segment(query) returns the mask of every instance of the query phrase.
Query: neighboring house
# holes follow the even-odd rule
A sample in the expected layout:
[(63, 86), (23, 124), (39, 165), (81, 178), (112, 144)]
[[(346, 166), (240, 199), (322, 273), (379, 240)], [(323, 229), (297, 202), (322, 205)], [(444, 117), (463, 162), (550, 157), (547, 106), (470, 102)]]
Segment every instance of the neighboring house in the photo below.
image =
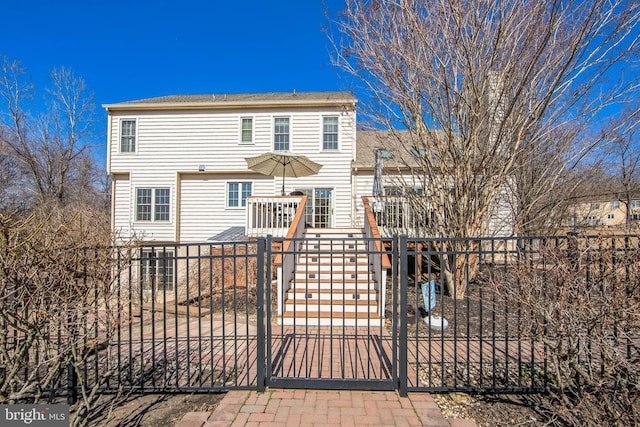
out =
[[(568, 212), (569, 216), (565, 222), (566, 227), (600, 229), (609, 228), (622, 228), (626, 226), (627, 210), (627, 204), (620, 200), (618, 194), (611, 195), (592, 198), (575, 204)], [(631, 226), (637, 226), (640, 220), (640, 198), (635, 197), (631, 200), (628, 207)]]
[[(303, 155), (323, 166), (318, 175), (301, 178), (285, 178), (285, 194), (307, 194), (304, 224), (308, 228), (361, 228), (364, 224), (364, 209), (362, 197), (373, 195), (375, 151), (403, 138), (392, 138), (389, 131), (358, 131), (356, 140), (356, 98), (349, 92), (280, 93), (209, 95), (176, 95), (105, 105), (108, 115), (108, 143), (107, 170), (112, 179), (112, 228), (123, 240), (132, 238), (159, 243), (185, 243), (212, 240), (237, 240), (245, 235), (245, 227), (253, 221), (248, 217), (263, 215), (266, 207), (274, 214), (292, 216), (287, 207), (292, 206), (289, 199), (280, 198), (282, 178), (262, 175), (248, 169), (245, 158), (276, 150), (286, 150)], [(390, 151), (382, 150), (384, 167), (380, 177), (383, 196), (401, 196), (399, 181), (410, 181), (410, 171), (406, 161), (398, 162)], [(513, 230), (510, 211), (498, 202), (489, 229), (491, 235), (510, 235)], [(409, 215), (406, 205), (387, 199), (396, 205), (384, 211), (406, 225), (411, 222), (400, 217)], [(247, 235), (267, 234), (266, 228)], [(267, 197), (256, 206), (256, 196)], [(388, 235), (397, 230), (387, 229), (380, 232)], [(413, 190), (419, 193), (422, 189), (418, 186)]]
[(308, 195), (308, 208), (314, 211), (308, 216), (311, 227), (352, 227), (352, 198), (351, 173), (356, 123), (356, 99), (348, 92), (322, 92), (300, 93), (286, 93), (191, 95), (177, 95), (104, 105), (108, 113), (108, 139), (107, 170), (112, 179), (112, 229), (123, 238), (135, 238), (160, 242), (202, 242), (231, 228), (245, 226), (247, 197), (280, 195), (282, 178), (267, 176), (248, 170), (245, 158), (276, 150), (285, 150), (304, 155), (323, 166), (317, 176), (286, 179), (286, 193), (298, 191)]

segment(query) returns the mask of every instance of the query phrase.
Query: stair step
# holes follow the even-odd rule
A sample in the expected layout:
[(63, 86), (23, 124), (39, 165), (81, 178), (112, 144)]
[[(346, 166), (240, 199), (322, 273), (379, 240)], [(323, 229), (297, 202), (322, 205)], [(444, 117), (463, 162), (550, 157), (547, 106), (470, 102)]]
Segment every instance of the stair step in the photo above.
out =
[(297, 279), (297, 280), (290, 282), (290, 289), (303, 290), (309, 291), (321, 289), (322, 290), (331, 290), (341, 292), (343, 288), (347, 292), (354, 290), (366, 291), (368, 289), (375, 289), (377, 286), (376, 282), (372, 281), (367, 281), (365, 277), (363, 280), (356, 281), (354, 280), (349, 281), (325, 280), (316, 281), (312, 280)]
[(331, 265), (332, 264), (326, 265), (308, 264), (310, 265), (296, 265), (295, 275), (305, 274), (303, 275), (311, 274), (330, 274), (344, 276), (348, 278), (355, 278), (354, 275), (363, 276), (372, 275), (372, 274), (368, 265), (353, 265), (349, 266)]
[(361, 241), (357, 242), (353, 241), (349, 242), (340, 242), (332, 240), (311, 240), (301, 243), (297, 248), (299, 252), (313, 254), (325, 252), (330, 253), (338, 253), (341, 258), (342, 254), (349, 255), (367, 252), (367, 247), (365, 243)]
[(296, 244), (297, 255), (294, 276), (289, 285), (283, 307), (284, 313), (282, 319), (283, 324), (308, 325), (353, 325), (360, 326), (381, 325), (384, 320), (378, 312), (379, 299), (378, 284), (373, 278), (370, 262), (370, 257), (367, 253), (369, 244), (363, 239), (365, 233), (360, 229), (308, 229), (304, 235), (305, 239)]
[(353, 290), (343, 289), (316, 289), (314, 290), (306, 288), (302, 288), (300, 289), (289, 289), (287, 292), (288, 298), (292, 299), (303, 300), (310, 299), (308, 298), (327, 300), (356, 300), (377, 299), (378, 291), (374, 289)]
[(322, 264), (336, 262), (341, 264), (368, 263), (369, 259), (368, 254), (356, 253), (348, 253), (321, 252), (317, 253), (300, 253), (298, 256), (298, 264), (314, 263), (318, 263)]
[(304, 235), (307, 237), (337, 237), (337, 236), (354, 238), (363, 237), (365, 234), (362, 229), (356, 228), (310, 228), (306, 229)]
[(346, 301), (339, 304), (336, 303), (330, 304), (325, 303), (323, 304), (316, 301), (314, 305), (310, 299), (308, 305), (300, 302), (289, 302), (285, 303), (285, 313), (296, 310), (304, 313), (306, 308), (311, 309), (315, 312), (332, 312), (341, 316), (344, 313), (356, 313), (354, 312), (363, 313), (376, 313), (378, 308), (376, 301), (365, 303), (361, 301), (357, 304), (353, 301), (350, 303)]
[(314, 325), (327, 326), (331, 325), (336, 326), (346, 325), (344, 326), (370, 326), (381, 327), (385, 320), (376, 313), (366, 312), (360, 312), (356, 313), (352, 312), (339, 313), (326, 311), (319, 312), (315, 311), (286, 311), (281, 318), (284, 325), (301, 325), (316, 326)]

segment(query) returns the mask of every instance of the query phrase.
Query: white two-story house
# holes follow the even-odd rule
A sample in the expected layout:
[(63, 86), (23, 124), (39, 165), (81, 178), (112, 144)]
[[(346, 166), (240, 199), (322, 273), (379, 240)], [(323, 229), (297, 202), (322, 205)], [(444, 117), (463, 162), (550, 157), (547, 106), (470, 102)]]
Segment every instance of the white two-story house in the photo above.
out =
[[(142, 290), (165, 292), (168, 288), (176, 301), (187, 289), (186, 280), (175, 280), (179, 273), (199, 266), (179, 262), (175, 257), (182, 248), (170, 247), (175, 243), (196, 243), (245, 240), (255, 236), (302, 237), (316, 241), (314, 257), (294, 257), (287, 251), (275, 261), (278, 281), (278, 313), (285, 321), (327, 324), (326, 312), (351, 324), (383, 321), (385, 313), (386, 275), (390, 265), (372, 239), (358, 241), (358, 250), (336, 239), (362, 236), (387, 238), (398, 233), (411, 235), (418, 229), (414, 225), (423, 220), (422, 214), (413, 211), (398, 189), (411, 173), (411, 167), (400, 168), (391, 151), (385, 150), (385, 131), (360, 132), (356, 138), (356, 98), (349, 92), (282, 93), (194, 95), (177, 95), (105, 105), (108, 115), (108, 139), (107, 170), (112, 180), (112, 229), (119, 239), (148, 242), (156, 247), (143, 247), (139, 254), (139, 276)], [(262, 175), (250, 169), (246, 159), (274, 151), (284, 151), (304, 156), (322, 166), (317, 174), (303, 177), (287, 177), (282, 191), (283, 177)], [(317, 313), (299, 312), (299, 307), (318, 298)], [(352, 252), (351, 256), (335, 254), (337, 246)], [(378, 161), (380, 152), (388, 155), (387, 166)], [(403, 190), (422, 195), (422, 189), (414, 186)], [(327, 299), (322, 287), (330, 287), (332, 297)], [(355, 301), (366, 294), (366, 305)], [(291, 240), (281, 239), (284, 249)], [(497, 233), (505, 234), (500, 227), (493, 227)], [(356, 316), (351, 310), (361, 306)]]
[(105, 105), (108, 115), (108, 139), (107, 170), (112, 179), (112, 228), (120, 237), (159, 242), (203, 242), (227, 230), (246, 226), (247, 198), (251, 196), (276, 196), (281, 194), (282, 178), (262, 175), (248, 169), (245, 158), (276, 150), (284, 150), (306, 156), (323, 167), (315, 176), (286, 179), (286, 193), (299, 192), (307, 195), (307, 226), (320, 228), (349, 227), (353, 225), (353, 194), (351, 182), (351, 166), (354, 156), (356, 125), (356, 98), (349, 92), (323, 92), (301, 93), (284, 93), (189, 95), (169, 96)]

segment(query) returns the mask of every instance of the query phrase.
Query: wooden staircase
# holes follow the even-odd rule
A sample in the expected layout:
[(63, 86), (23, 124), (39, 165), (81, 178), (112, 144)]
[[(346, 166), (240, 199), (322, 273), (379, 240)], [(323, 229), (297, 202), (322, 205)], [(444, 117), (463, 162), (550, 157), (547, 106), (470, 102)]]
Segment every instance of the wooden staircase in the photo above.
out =
[(379, 314), (379, 287), (371, 270), (368, 252), (362, 231), (357, 229), (309, 229), (305, 234), (305, 240), (298, 243), (298, 251), (293, 278), (290, 282), (284, 298), (282, 324), (289, 325), (340, 326), (380, 326), (383, 319)]

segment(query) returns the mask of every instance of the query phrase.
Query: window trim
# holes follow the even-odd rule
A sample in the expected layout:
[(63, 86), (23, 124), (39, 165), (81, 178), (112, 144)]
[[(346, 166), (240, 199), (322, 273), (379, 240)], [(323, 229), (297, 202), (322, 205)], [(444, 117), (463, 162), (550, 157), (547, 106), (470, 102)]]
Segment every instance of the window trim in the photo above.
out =
[[(238, 143), (242, 145), (255, 145), (255, 117), (253, 116), (244, 115), (239, 117), (239, 138)], [(244, 141), (243, 138), (244, 129), (243, 126), (244, 120), (251, 120), (251, 141)]]
[[(118, 153), (125, 154), (133, 154), (137, 153), (138, 147), (138, 134), (139, 136), (138, 127), (138, 117), (120, 117), (118, 123), (118, 137), (117, 141), (118, 147)], [(123, 122), (134, 122), (133, 148), (133, 150), (124, 151), (122, 142), (123, 134)]]
[[(273, 116), (272, 123), (272, 146), (274, 151), (292, 151), (292, 133), (291, 116)], [(287, 144), (288, 146), (286, 150), (281, 150), (276, 148), (276, 119), (287, 119), (288, 123), (288, 139)]]
[[(225, 182), (225, 209), (238, 210), (246, 209), (246, 198), (253, 196), (254, 185), (254, 181), (244, 181), (240, 180), (236, 181), (234, 180), (230, 180)], [(238, 191), (238, 206), (230, 206), (230, 184), (239, 184)], [(251, 188), (250, 194), (245, 197), (245, 206), (242, 205), (242, 200), (243, 188), (245, 184), (249, 184)]]
[[(134, 222), (139, 223), (171, 223), (172, 217), (172, 192), (170, 186), (162, 187), (140, 186), (142, 187), (135, 187), (133, 194), (134, 198)], [(150, 219), (139, 219), (138, 212), (139, 214), (138, 192), (141, 190), (151, 190)], [(156, 219), (157, 209), (156, 196), (158, 190), (168, 190), (168, 219)]]
[[(340, 134), (340, 115), (323, 115), (321, 121), (321, 127), (320, 131), (321, 139), (321, 151), (332, 151), (330, 152), (340, 151), (341, 145), (340, 146), (341, 141)], [(325, 145), (325, 119), (329, 119), (327, 118), (332, 118), (336, 119), (336, 131), (335, 133), (336, 137), (335, 148), (327, 148)], [(330, 133), (333, 134), (333, 132)]]

